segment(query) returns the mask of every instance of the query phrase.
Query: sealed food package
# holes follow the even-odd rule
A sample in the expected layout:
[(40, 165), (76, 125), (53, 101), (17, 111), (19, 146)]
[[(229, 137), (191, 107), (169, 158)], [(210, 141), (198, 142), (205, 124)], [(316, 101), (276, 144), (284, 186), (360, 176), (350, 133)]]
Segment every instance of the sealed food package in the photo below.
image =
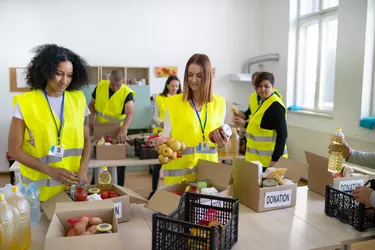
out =
[(272, 168), (268, 168), (263, 176), (264, 178), (271, 179), (276, 179), (280, 186), (284, 184), (283, 180), (285, 176), (285, 174), (287, 170), (286, 168), (278, 168), (280, 169)]

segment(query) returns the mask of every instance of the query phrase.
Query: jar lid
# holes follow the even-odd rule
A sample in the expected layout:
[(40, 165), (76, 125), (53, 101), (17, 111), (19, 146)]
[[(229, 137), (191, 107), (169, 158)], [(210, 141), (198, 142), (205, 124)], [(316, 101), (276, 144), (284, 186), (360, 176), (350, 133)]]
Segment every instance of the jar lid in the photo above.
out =
[(232, 128), (227, 124), (223, 124), (222, 126), (223, 132), (228, 136), (226, 137), (230, 137), (232, 134)]
[(100, 189), (98, 188), (91, 188), (87, 191), (89, 191), (89, 193), (96, 194), (94, 193), (99, 193), (100, 191)]
[(102, 232), (106, 232), (112, 230), (112, 225), (108, 223), (104, 223), (97, 225), (97, 228), (96, 226), (97, 231)]
[(273, 187), (278, 185), (278, 184), (277, 180), (273, 179), (265, 179), (264, 181), (263, 179), (263, 183), (262, 181), (264, 187)]

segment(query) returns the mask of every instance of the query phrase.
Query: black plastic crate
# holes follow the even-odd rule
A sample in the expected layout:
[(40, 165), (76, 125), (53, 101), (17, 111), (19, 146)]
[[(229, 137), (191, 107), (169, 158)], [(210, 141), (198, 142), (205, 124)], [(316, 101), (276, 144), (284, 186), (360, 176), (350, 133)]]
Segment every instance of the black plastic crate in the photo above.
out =
[[(153, 214), (152, 243), (152, 250), (215, 250), (222, 249), (226, 250), (231, 249), (238, 240), (239, 204), (239, 200), (235, 199), (206, 195), (191, 193), (188, 192), (183, 195), (178, 208), (168, 216), (159, 213)], [(210, 222), (213, 218), (222, 225), (210, 226), (199, 224), (203, 221)]]
[(135, 154), (138, 158), (142, 160), (145, 159), (158, 159), (158, 153), (155, 148), (155, 147), (152, 146), (147, 144), (144, 139), (139, 138), (135, 138), (134, 141), (135, 150)]
[[(363, 203), (356, 202), (352, 194), (352, 190), (348, 191), (341, 191), (337, 189), (330, 185), (326, 186), (325, 208), (325, 212), (328, 216), (336, 218), (345, 223), (350, 225), (359, 231), (363, 231), (375, 227), (375, 208), (370, 207), (366, 207)], [(375, 187), (375, 180), (370, 180), (364, 185), (368, 187), (369, 183), (371, 188), (374, 189)]]

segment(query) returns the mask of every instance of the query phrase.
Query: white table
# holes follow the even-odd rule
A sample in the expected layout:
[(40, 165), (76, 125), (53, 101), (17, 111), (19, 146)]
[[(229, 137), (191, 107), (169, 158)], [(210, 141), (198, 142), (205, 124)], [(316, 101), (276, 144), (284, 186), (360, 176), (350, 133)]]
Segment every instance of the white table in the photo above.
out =
[(345, 249), (351, 249), (351, 244), (356, 242), (370, 240), (375, 238), (375, 229), (363, 232), (360, 232), (355, 229), (347, 224), (342, 223), (342, 222), (335, 218), (325, 215), (325, 198), (322, 196), (310, 190), (306, 187), (299, 187), (297, 193), (297, 200), (296, 207), (291, 208), (287, 208), (286, 211), (310, 224), (343, 244)]
[[(233, 249), (238, 250), (246, 250), (250, 249), (255, 250), (260, 249), (264, 250), (287, 249), (295, 250), (314, 249), (339, 249), (342, 245), (333, 238), (284, 210), (279, 210), (263, 213), (257, 213), (241, 205), (240, 210), (239, 234), (238, 241)], [(147, 250), (151, 249), (152, 241), (152, 216), (153, 212), (142, 205), (131, 204), (131, 221), (119, 224), (120, 233), (122, 237), (124, 249), (132, 249)], [(36, 250), (43, 249), (45, 236), (48, 228), (49, 222), (44, 215), (41, 221), (38, 225), (32, 227), (32, 243), (31, 250)]]

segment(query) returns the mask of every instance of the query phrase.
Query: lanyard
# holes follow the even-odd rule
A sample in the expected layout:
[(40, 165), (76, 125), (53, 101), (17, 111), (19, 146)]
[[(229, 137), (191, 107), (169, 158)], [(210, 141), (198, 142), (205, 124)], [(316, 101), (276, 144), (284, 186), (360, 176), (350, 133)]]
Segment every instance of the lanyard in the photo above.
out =
[(204, 127), (202, 124), (202, 120), (201, 119), (198, 111), (193, 100), (194, 99), (191, 99), (193, 106), (199, 121), (201, 129), (202, 134), (202, 138), (204, 142), (205, 140), (205, 138), (204, 131), (206, 127), (208, 113), (207, 104), (206, 107), (206, 114), (204, 123)]
[(57, 123), (54, 116), (53, 111), (50, 104), (45, 90), (43, 90), (43, 92), (48, 103), (52, 117), (54, 121), (56, 127), (58, 138), (58, 143), (60, 146), (60, 139), (61, 135), (62, 127), (64, 116), (64, 108), (65, 92), (63, 92), (62, 99), (62, 105), (60, 119), (60, 128), (58, 128)]

